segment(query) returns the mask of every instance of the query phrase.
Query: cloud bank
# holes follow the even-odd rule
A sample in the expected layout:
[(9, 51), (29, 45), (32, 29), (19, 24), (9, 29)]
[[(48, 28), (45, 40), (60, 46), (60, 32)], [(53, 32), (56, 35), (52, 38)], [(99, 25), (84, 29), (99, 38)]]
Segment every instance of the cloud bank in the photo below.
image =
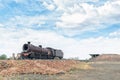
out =
[(28, 41), (32, 41), (31, 42), (36, 45), (42, 44), (44, 48), (49, 46), (55, 48), (62, 49), (64, 53), (64, 57), (67, 58), (74, 57), (78, 57), (81, 59), (87, 59), (91, 56), (88, 55), (96, 53), (100, 54), (105, 53), (116, 53), (120, 54), (120, 48), (119, 50), (120, 44), (120, 13), (120, 1), (118, 0), (106, 0), (102, 1), (98, 0), (71, 0), (73, 1), (65, 0), (34, 0), (36, 1), (30, 0), (3, 0), (5, 1), (0, 1), (0, 19), (1, 17), (0, 24), (0, 54), (6, 54), (10, 56), (14, 53), (20, 53), (22, 50), (22, 45)]

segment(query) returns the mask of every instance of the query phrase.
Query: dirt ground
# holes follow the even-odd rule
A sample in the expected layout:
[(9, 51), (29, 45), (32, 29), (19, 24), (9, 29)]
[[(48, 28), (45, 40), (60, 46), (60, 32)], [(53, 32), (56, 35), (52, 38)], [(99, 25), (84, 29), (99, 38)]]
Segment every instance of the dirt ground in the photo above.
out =
[[(95, 69), (85, 70), (79, 70), (73, 71), (71, 74), (67, 74), (60, 77), (61, 79), (62, 80), (62, 79), (67, 80), (119, 80), (120, 78), (120, 63), (118, 62), (114, 63), (116, 62), (100, 62), (102, 63), (96, 62), (98, 63), (90, 63), (90, 65)], [(58, 80), (60, 80), (59, 78)]]
[(64, 74), (60, 74), (48, 75), (32, 74), (25, 74), (13, 76), (6, 77), (3, 79), (8, 80), (119, 80), (120, 78), (120, 62), (90, 62), (86, 63), (88, 64), (93, 68), (91, 69), (85, 69), (79, 68), (78, 70), (78, 68), (70, 70), (70, 71)]

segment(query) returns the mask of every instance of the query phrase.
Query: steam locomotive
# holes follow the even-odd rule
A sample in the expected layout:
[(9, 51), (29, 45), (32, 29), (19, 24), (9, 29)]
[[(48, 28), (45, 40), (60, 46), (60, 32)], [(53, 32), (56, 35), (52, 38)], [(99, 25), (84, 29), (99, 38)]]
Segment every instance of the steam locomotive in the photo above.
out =
[(54, 49), (50, 47), (42, 48), (42, 45), (36, 46), (32, 45), (29, 41), (28, 43), (23, 45), (23, 50), (21, 54), (20, 52), (20, 59), (62, 59), (63, 58), (63, 54), (62, 50), (56, 49)]

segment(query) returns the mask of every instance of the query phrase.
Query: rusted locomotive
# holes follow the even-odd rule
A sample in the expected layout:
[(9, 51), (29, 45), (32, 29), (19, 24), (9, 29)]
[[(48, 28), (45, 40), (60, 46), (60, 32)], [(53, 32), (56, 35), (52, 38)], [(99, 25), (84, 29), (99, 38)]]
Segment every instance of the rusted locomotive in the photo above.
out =
[(36, 46), (32, 45), (29, 41), (28, 43), (23, 45), (23, 51), (20, 55), (20, 59), (62, 59), (63, 58), (63, 54), (62, 50), (54, 49), (49, 47), (43, 48), (42, 49), (42, 45)]

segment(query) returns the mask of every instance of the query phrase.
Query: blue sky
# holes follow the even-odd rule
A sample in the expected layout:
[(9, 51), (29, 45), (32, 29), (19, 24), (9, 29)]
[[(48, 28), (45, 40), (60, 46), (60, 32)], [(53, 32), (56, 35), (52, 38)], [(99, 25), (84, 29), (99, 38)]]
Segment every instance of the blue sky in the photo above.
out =
[(57, 48), (62, 49), (65, 54), (65, 58), (75, 57), (79, 57), (81, 59), (85, 59), (90, 57), (89, 54), (94, 53), (102, 54), (105, 53), (111, 53), (111, 54), (115, 53), (119, 54), (120, 52), (120, 48), (119, 50), (120, 44), (120, 1), (118, 0), (0, 0), (0, 38), (1, 36), (0, 43), (0, 54), (6, 54), (10, 57), (12, 53), (18, 53), (22, 51), (22, 46), (25, 42), (30, 41), (34, 44), (37, 45), (41, 44), (45, 47), (49, 46)]

